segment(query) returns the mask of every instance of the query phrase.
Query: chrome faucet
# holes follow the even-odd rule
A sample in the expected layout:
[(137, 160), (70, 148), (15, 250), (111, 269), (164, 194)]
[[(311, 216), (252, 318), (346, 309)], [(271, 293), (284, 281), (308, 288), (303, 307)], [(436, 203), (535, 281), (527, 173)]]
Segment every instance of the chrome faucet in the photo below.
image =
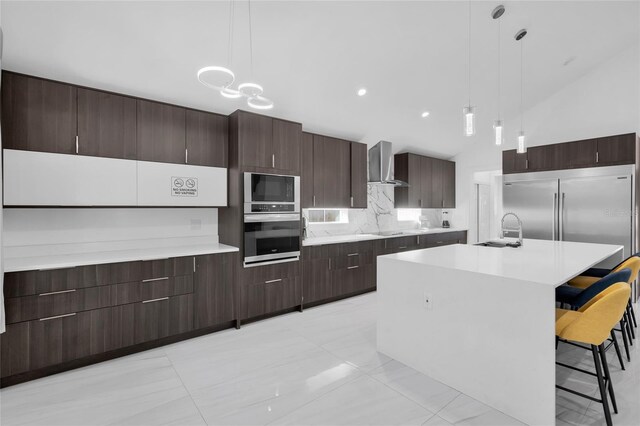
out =
[[(522, 246), (523, 244), (522, 229), (522, 223), (520, 219), (516, 214), (512, 212), (509, 212), (503, 215), (501, 222), (501, 238), (505, 239), (505, 232), (508, 231), (518, 231), (518, 246)], [(518, 224), (518, 228), (516, 229), (506, 229), (504, 225), (505, 223), (505, 218), (508, 216), (512, 216), (516, 218)]]

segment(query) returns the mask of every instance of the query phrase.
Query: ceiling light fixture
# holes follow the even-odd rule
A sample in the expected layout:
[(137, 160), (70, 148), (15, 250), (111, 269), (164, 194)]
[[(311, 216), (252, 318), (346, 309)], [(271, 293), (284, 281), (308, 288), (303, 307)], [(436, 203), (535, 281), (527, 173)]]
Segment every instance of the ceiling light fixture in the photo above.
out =
[(525, 134), (523, 124), (523, 115), (524, 117), (523, 108), (523, 48), (524, 44), (522, 40), (527, 34), (527, 29), (521, 29), (516, 33), (515, 38), (516, 41), (520, 41), (521, 58), (520, 63), (520, 122), (520, 129), (517, 140), (517, 153), (521, 154), (526, 153), (527, 149), (526, 144)]
[(463, 128), (465, 136), (473, 136), (475, 133), (475, 108), (471, 104), (471, 0), (469, 0), (468, 5), (468, 92), (469, 100), (467, 105), (463, 109), (463, 121), (464, 125)]
[[(239, 85), (237, 89), (231, 87), (235, 80), (235, 74), (228, 68), (220, 66), (208, 66), (200, 69), (197, 73), (198, 80), (204, 85), (212, 89), (219, 91), (223, 97), (231, 99), (237, 99), (243, 97), (247, 99), (247, 105), (252, 108), (265, 110), (273, 108), (274, 104), (271, 100), (261, 95), (265, 92), (260, 84), (250, 82), (246, 82)], [(234, 33), (233, 29), (235, 10), (235, 1), (231, 0), (229, 8), (228, 56), (227, 61), (230, 67), (232, 63), (233, 37)], [(251, 1), (248, 0), (249, 38), (250, 70), (251, 77), (253, 77), (253, 55), (251, 5)]]
[(498, 82), (497, 86), (498, 110), (498, 118), (494, 122), (493, 126), (494, 132), (494, 140), (496, 145), (498, 146), (502, 145), (503, 139), (503, 123), (501, 119), (501, 30), (499, 18), (505, 13), (505, 8), (503, 5), (499, 5), (491, 13), (492, 18), (498, 22)]
[(424, 118), (428, 117), (430, 114), (431, 113), (427, 111), (423, 111), (425, 112), (422, 112), (421, 117)]
[(365, 95), (367, 93), (367, 89), (365, 88), (360, 88), (359, 90), (358, 88), (357, 95), (361, 97)]

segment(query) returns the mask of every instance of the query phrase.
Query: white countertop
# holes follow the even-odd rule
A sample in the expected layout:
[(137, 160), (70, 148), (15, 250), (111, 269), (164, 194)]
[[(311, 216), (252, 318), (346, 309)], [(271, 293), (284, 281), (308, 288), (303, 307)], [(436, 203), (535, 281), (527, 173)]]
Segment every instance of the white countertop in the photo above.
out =
[(339, 235), (329, 236), (313, 237), (305, 239), (302, 244), (304, 246), (310, 246), (342, 243), (384, 239), (416, 235), (434, 234), (452, 232), (467, 231), (467, 229), (461, 228), (433, 228), (431, 229), (411, 229), (396, 231), (402, 233), (392, 235), (366, 234), (368, 233), (358, 234)]
[(621, 258), (622, 246), (601, 244), (525, 239), (522, 247), (516, 248), (505, 247), (499, 248), (458, 244), (380, 256), (379, 260), (385, 258), (489, 275), (504, 278), (540, 283), (556, 287), (565, 283), (584, 271), (617, 253)]
[(77, 266), (157, 259), (164, 258), (235, 252), (239, 249), (235, 247), (218, 243), (217, 238), (207, 237), (189, 237), (187, 238), (171, 238), (90, 243), (78, 243), (26, 246), (3, 247), (3, 256), (4, 272), (8, 272), (64, 268)]

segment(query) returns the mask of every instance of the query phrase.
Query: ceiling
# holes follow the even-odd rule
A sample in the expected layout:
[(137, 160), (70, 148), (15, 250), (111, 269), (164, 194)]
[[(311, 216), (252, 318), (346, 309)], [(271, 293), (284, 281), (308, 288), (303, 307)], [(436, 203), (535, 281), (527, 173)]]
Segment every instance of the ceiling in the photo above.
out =
[[(2, 1), (0, 12), (4, 39), (3, 68), (226, 114), (248, 106), (241, 100), (228, 100), (196, 81), (196, 70), (207, 65), (231, 66), (239, 82), (253, 80), (265, 86), (265, 95), (275, 101), (275, 108), (267, 114), (301, 122), (306, 130), (373, 144), (379, 140), (393, 141), (396, 151), (407, 150), (450, 158), (478, 139), (490, 138), (498, 109), (498, 25), (489, 15), (498, 2), (473, 1), (471, 5), (471, 103), (477, 106), (478, 134), (472, 138), (462, 137), (462, 108), (468, 101), (467, 61), (468, 3), (464, 1), (281, 1), (251, 1), (253, 41), (253, 78), (249, 62), (247, 1), (236, 1), (232, 63), (228, 64), (229, 1), (56, 2)], [(508, 1), (501, 22), (502, 116), (517, 117), (520, 105), (520, 45), (512, 37), (521, 27), (530, 30), (524, 41), (524, 109), (534, 105), (614, 55), (638, 43), (639, 1)], [(358, 98), (356, 90), (366, 86), (368, 94)], [(427, 119), (420, 118), (424, 110), (431, 112)]]

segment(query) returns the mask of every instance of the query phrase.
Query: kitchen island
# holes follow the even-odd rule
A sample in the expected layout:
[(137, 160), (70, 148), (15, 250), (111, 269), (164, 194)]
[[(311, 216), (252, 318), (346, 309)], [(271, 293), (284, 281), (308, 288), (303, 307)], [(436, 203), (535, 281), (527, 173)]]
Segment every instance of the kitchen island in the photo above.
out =
[(555, 424), (555, 288), (589, 268), (614, 255), (621, 256), (623, 246), (525, 239), (522, 248), (486, 247), (460, 244), (394, 254), (378, 257), (378, 302), (377, 345), (380, 352), (505, 413), (525, 423), (533, 425)]

